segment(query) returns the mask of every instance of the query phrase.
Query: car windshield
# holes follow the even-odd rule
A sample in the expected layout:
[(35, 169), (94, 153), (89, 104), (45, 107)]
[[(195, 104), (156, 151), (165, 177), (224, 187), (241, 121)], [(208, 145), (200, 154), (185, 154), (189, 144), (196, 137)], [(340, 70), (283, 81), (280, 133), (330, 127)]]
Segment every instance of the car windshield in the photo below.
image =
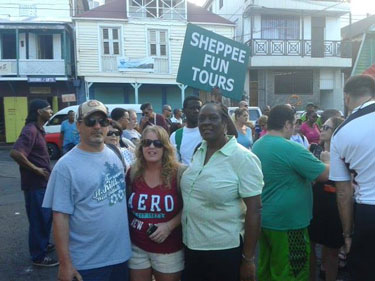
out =
[(47, 126), (50, 126), (61, 125), (62, 122), (67, 119), (68, 115), (66, 114), (60, 114), (53, 117), (53, 118), (48, 121)]

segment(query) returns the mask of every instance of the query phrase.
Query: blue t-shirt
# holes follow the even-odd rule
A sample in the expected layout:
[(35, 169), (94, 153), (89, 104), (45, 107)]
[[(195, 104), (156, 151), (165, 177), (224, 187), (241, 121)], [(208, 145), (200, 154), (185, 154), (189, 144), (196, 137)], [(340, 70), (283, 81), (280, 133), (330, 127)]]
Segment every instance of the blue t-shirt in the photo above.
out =
[(52, 171), (48, 184), (43, 203), (43, 207), (50, 208), (55, 211), (70, 215), (69, 226), (69, 250), (73, 265), (79, 270), (92, 269), (121, 263), (127, 261), (131, 255), (131, 249), (128, 224), (128, 219), (125, 189), (125, 177), (122, 163), (116, 154), (106, 146), (103, 151), (94, 153), (82, 151), (77, 146), (59, 160)]
[(66, 120), (61, 123), (61, 132), (63, 132), (64, 133), (63, 146), (65, 146), (69, 144), (78, 144), (80, 139), (78, 131), (76, 126), (76, 122), (70, 123), (69, 120)]
[(246, 129), (246, 135), (245, 135), (241, 132), (238, 129), (237, 131), (238, 133), (237, 142), (246, 148), (249, 149), (251, 148), (253, 143), (252, 135), (252, 131), (248, 126)]

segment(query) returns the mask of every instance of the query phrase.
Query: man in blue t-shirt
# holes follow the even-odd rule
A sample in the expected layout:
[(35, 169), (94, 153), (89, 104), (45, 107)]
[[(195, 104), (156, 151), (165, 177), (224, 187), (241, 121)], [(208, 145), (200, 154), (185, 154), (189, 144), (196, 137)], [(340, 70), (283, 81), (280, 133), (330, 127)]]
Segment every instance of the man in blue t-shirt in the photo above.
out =
[(127, 262), (131, 256), (131, 251), (125, 190), (126, 185), (123, 165), (121, 160), (114, 151), (104, 144), (104, 137), (107, 136), (109, 122), (107, 108), (97, 100), (90, 100), (80, 105), (78, 110), (77, 127), (82, 141), (66, 155), (57, 162), (50, 176), (43, 204), (44, 208), (52, 208), (53, 214), (54, 238), (60, 264), (57, 280), (65, 280), (92, 281), (96, 280), (117, 281), (128, 281), (128, 267)]
[(60, 139), (62, 143), (62, 146), (63, 154), (65, 154), (71, 150), (75, 145), (79, 143), (79, 135), (74, 118), (75, 113), (71, 109), (68, 113), (68, 119), (62, 122), (61, 127), (61, 132)]

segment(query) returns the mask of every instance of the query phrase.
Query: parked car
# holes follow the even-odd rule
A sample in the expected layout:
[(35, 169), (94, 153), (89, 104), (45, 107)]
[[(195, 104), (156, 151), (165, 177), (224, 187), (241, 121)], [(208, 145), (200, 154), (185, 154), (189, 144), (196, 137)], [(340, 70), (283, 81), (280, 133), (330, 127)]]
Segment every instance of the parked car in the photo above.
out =
[[(249, 121), (251, 121), (255, 127), (256, 120), (257, 121), (262, 114), (262, 113), (259, 107), (254, 107), (250, 106), (252, 107), (248, 107), (249, 115)], [(229, 116), (231, 116), (233, 115), (235, 111), (238, 107), (228, 107), (228, 112)]]
[[(79, 105), (73, 105), (75, 106), (70, 106), (63, 109), (54, 114), (44, 125), (44, 129), (46, 133), (45, 138), (46, 139), (49, 153), (51, 159), (57, 159), (61, 154), (62, 149), (62, 145), (60, 139), (60, 131), (62, 122), (67, 119), (69, 110), (72, 110), (77, 113)], [(136, 111), (138, 121), (140, 120), (142, 112), (140, 109), (141, 104), (106, 104), (110, 114), (114, 108), (120, 107), (126, 109), (131, 109)]]

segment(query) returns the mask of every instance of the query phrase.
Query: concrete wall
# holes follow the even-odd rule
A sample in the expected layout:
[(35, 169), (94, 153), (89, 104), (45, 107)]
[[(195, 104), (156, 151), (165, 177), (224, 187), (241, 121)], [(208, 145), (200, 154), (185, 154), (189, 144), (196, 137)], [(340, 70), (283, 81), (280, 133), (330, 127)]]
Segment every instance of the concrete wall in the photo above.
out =
[[(289, 99), (292, 94), (282, 95), (275, 95), (274, 80), (274, 74), (275, 70), (258, 70), (258, 98), (259, 106), (262, 108), (267, 105), (274, 106), (280, 104), (285, 104), (290, 102)], [(320, 90), (319, 85), (320, 81), (319, 69), (313, 70), (313, 95), (298, 95), (303, 103), (299, 106), (295, 108), (298, 110), (303, 110), (306, 104), (310, 102), (319, 105), (320, 103)], [(281, 68), (277, 70), (282, 70)]]

